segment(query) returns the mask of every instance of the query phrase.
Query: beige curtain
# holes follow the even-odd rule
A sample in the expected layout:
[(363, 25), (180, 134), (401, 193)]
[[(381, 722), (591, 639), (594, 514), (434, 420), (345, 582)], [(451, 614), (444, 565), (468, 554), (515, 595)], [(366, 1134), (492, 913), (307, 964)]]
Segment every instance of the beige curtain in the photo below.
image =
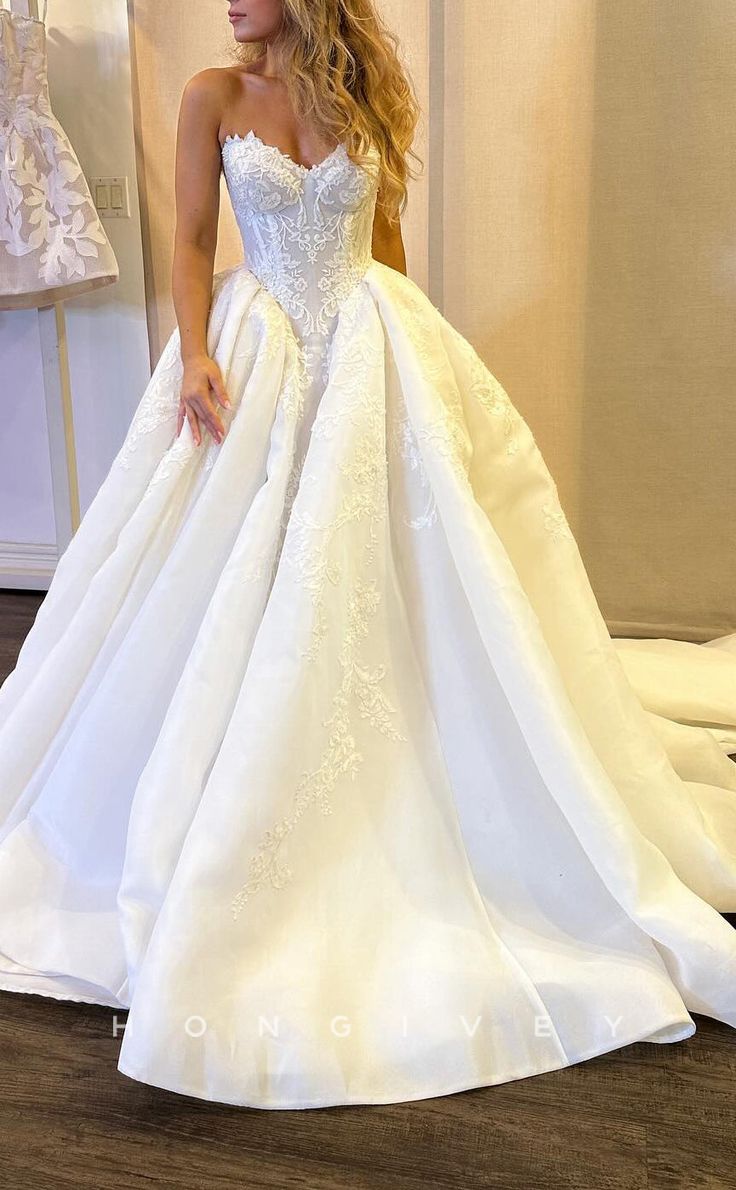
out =
[(736, 629), (736, 332), (734, 261), (735, 126), (731, 114), (736, 85), (736, 5), (727, 0), (449, 0), (444, 5), (444, 140), (446, 145), (443, 224), (444, 311), (477, 346), (531, 426), (558, 485), (609, 628), (615, 634), (707, 639)]
[[(387, 19), (400, 36), (427, 117), (418, 142), (428, 170), (414, 186), (404, 223), (410, 274), (479, 350), (531, 426), (556, 480), (609, 628), (615, 634), (707, 639), (736, 630), (736, 553), (732, 547), (736, 509), (734, 393), (736, 374), (733, 221), (736, 163), (731, 102), (736, 87), (736, 9), (731, 0), (422, 0), (382, 0)], [(129, 0), (134, 44), (151, 352), (154, 363), (174, 323), (169, 289), (174, 225), (173, 165), (176, 115), (183, 82), (199, 68), (227, 63), (232, 39), (221, 0), (198, 0), (195, 18), (191, 4)], [(217, 268), (242, 259), (237, 229), (224, 193)]]

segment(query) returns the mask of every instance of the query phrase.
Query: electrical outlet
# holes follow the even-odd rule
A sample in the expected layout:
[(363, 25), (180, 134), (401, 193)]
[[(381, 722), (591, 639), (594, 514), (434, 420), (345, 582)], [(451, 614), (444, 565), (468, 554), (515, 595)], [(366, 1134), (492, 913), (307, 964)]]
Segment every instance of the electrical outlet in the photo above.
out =
[(127, 175), (120, 177), (96, 178), (89, 178), (89, 187), (98, 212), (102, 219), (130, 218), (130, 209), (128, 183)]

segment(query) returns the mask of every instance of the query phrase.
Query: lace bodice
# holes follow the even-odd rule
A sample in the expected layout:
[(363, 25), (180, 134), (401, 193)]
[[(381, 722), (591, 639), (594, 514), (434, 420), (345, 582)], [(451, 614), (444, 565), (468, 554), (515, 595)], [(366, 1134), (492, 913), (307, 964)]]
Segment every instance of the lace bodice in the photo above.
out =
[(45, 27), (43, 22), (25, 17), (0, 7), (2, 24), (0, 38), (0, 113), (3, 120), (8, 120), (16, 114), (18, 108), (31, 105), (46, 112), (50, 111), (45, 51)]
[(371, 262), (372, 227), (378, 183), (377, 150), (372, 147), (368, 165), (354, 163), (341, 142), (322, 162), (306, 167), (250, 131), (244, 137), (229, 135), (222, 146), (223, 169), (243, 242), (247, 265), (288, 314), (301, 340), (320, 340), (330, 336), (339, 307), (364, 274)]

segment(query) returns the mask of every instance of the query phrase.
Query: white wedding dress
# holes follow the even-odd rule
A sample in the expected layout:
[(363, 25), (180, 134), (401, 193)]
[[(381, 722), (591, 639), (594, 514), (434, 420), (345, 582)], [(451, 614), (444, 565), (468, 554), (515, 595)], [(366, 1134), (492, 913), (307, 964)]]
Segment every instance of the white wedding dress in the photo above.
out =
[(736, 1026), (736, 932), (721, 912), (736, 910), (736, 783), (733, 765), (707, 728), (679, 723), (676, 767), (630, 682), (605, 625), (550, 476), (530, 430), (475, 351), (410, 279), (371, 258), (371, 230), (376, 194), (375, 154), (361, 166), (341, 146), (309, 169), (251, 133), (226, 139), (222, 159), (248, 262), (216, 275), (207, 338), (232, 400), (222, 445), (175, 430), (182, 369), (177, 332), (171, 336), (118, 455), (65, 554), (0, 699), (0, 988), (129, 1008), (118, 1068), (132, 1078), (193, 1096), (266, 1109), (415, 1100), (550, 1071), (637, 1041), (675, 1042), (694, 1033), (693, 1011)]

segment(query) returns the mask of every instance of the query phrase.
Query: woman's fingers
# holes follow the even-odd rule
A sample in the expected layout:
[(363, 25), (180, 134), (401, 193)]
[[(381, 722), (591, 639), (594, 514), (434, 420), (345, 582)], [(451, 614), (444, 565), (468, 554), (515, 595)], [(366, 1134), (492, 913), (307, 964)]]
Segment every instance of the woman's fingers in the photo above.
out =
[(218, 366), (215, 363), (210, 378), (210, 383), (219, 404), (225, 408), (229, 408), (231, 404)]
[(192, 435), (196, 445), (199, 446), (201, 442), (201, 433), (197, 413), (190, 403), (186, 403), (186, 415), (191, 429)]
[(214, 439), (219, 443), (224, 436), (224, 427), (210, 398), (203, 396), (199, 396), (193, 400), (198, 415)]
[(227, 393), (219, 367), (215, 361), (209, 358), (192, 362), (185, 370), (178, 422), (177, 435), (179, 434), (185, 415), (189, 420), (194, 441), (198, 447), (201, 442), (201, 422), (219, 445), (224, 438), (226, 430), (218, 411), (218, 406), (230, 409), (231, 403)]

